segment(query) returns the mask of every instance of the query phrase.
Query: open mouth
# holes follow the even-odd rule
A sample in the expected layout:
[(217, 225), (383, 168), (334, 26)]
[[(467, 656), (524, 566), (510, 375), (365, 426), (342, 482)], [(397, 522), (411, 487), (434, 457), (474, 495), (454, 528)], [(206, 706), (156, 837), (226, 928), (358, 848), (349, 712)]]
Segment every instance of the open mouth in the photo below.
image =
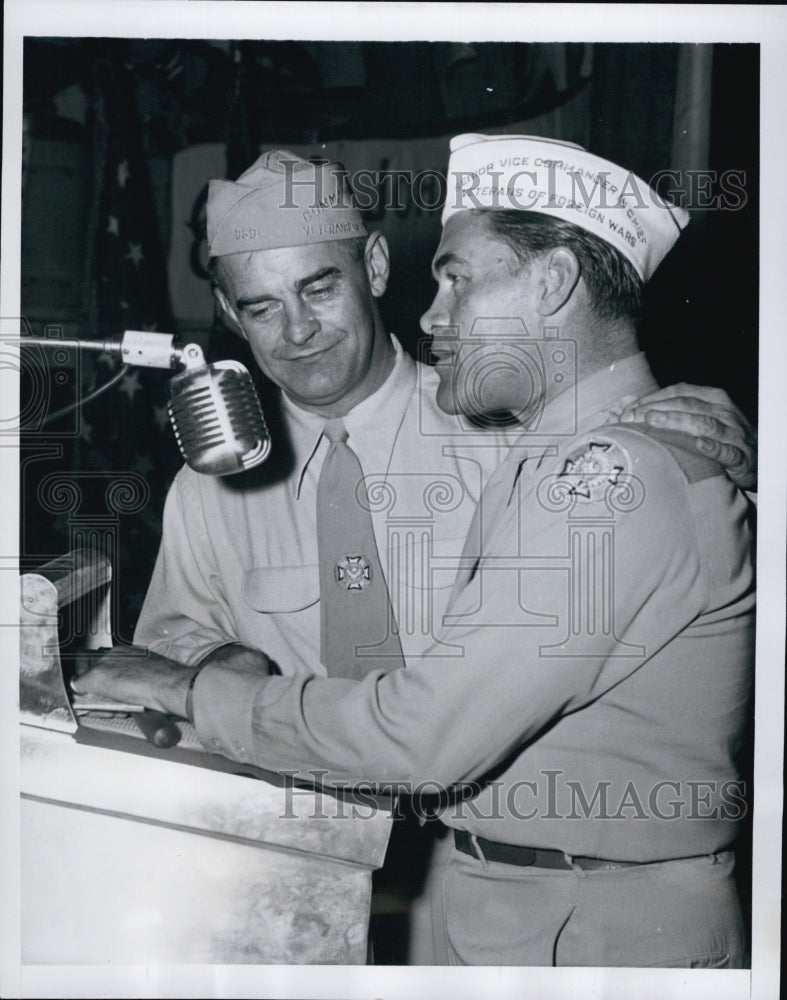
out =
[(436, 360), (437, 364), (443, 363), (444, 364), (453, 362), (458, 352), (458, 346), (454, 337), (450, 340), (445, 337), (434, 337), (429, 345), (429, 350), (431, 354)]

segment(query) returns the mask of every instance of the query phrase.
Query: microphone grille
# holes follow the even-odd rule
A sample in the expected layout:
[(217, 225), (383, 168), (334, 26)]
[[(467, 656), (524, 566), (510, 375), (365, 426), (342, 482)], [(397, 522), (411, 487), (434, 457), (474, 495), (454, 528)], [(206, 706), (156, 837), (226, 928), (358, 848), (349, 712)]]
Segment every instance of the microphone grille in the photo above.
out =
[(195, 369), (189, 369), (170, 381), (171, 398), (168, 410), (178, 444), (187, 464), (197, 472), (212, 475), (225, 475), (243, 471), (259, 464), (267, 458), (270, 450), (270, 439), (258, 397), (249, 372), (242, 364), (232, 361), (222, 361)]

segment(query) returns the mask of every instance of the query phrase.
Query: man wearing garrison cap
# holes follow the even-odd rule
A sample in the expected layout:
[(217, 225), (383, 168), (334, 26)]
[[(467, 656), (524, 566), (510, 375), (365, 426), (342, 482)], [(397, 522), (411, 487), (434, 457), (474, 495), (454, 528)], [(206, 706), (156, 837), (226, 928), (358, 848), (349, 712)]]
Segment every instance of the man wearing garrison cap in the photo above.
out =
[[(472, 135), (452, 141), (442, 239), (432, 262), (438, 293), (421, 321), (438, 361), (415, 398), (416, 371), (381, 329), (374, 301), (384, 290), (388, 258), (380, 236), (356, 244), (348, 228), (361, 221), (330, 184), (301, 201), (305, 185), (286, 184), (292, 220), (270, 213), (269, 173), (289, 170), (282, 153), (262, 161), (231, 188), (212, 188), (208, 235), (223, 306), (245, 334), (260, 367), (282, 386), (294, 460), (287, 478), (235, 487), (182, 470), (169, 498), (162, 552), (135, 640), (185, 665), (160, 681), (153, 670), (100, 663), (76, 686), (191, 717), (205, 746), (266, 768), (323, 772), (325, 784), (440, 790), (439, 811), (452, 848), (435, 895), (435, 956), (453, 964), (606, 966), (735, 966), (743, 963), (745, 937), (734, 886), (732, 845), (746, 806), (737, 768), (751, 682), (753, 579), (746, 501), (715, 460), (697, 452), (687, 438), (640, 421), (630, 403), (656, 387), (635, 337), (641, 290), (688, 221), (684, 212), (661, 203), (639, 178), (574, 146), (533, 137)], [(359, 680), (321, 676), (315, 653), (315, 540), (291, 527), (324, 453), (319, 421), (341, 416), (362, 453), (366, 426), (372, 475), (383, 472), (397, 498), (424, 493), (419, 473), (469, 478), (423, 430), (432, 419), (448, 433), (453, 413), (482, 414), (513, 413), (519, 432), (477, 502), (449, 598), (430, 589), (438, 607), (431, 635), (400, 634), (407, 670), (372, 670)], [(433, 534), (436, 557), (451, 550), (448, 520)], [(292, 165), (291, 179), (316, 183), (316, 168)], [(287, 634), (285, 618), (301, 614), (302, 632)], [(271, 677), (266, 653), (282, 672)]]

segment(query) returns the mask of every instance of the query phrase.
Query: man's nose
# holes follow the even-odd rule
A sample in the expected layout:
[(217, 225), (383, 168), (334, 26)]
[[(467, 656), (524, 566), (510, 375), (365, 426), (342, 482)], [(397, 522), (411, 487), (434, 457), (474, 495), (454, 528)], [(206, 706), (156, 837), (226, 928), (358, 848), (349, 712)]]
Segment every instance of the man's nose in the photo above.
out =
[(441, 304), (439, 291), (430, 306), (420, 319), (420, 326), (423, 332), (427, 334), (431, 334), (438, 331), (434, 328), (447, 325), (447, 319), (445, 311)]
[(321, 329), (319, 321), (307, 304), (299, 300), (289, 309), (286, 331), (287, 338), (296, 345), (300, 345), (306, 342)]

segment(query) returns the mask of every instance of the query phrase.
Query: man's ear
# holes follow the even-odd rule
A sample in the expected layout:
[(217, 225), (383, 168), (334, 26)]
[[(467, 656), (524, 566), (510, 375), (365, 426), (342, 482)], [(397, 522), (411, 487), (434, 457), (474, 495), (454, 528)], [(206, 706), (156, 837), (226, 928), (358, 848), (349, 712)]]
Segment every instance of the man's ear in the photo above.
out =
[(561, 309), (569, 300), (579, 280), (581, 272), (579, 262), (574, 252), (565, 247), (557, 247), (543, 255), (541, 262), (541, 293), (537, 306), (539, 316), (551, 316)]
[(375, 297), (381, 297), (386, 290), (390, 271), (390, 261), (387, 240), (381, 233), (375, 232), (368, 237), (364, 254), (364, 262), (371, 290)]
[(246, 340), (247, 338), (238, 318), (226, 295), (219, 286), (214, 285), (213, 290), (214, 297), (218, 303), (225, 322), (229, 328), (243, 339)]

